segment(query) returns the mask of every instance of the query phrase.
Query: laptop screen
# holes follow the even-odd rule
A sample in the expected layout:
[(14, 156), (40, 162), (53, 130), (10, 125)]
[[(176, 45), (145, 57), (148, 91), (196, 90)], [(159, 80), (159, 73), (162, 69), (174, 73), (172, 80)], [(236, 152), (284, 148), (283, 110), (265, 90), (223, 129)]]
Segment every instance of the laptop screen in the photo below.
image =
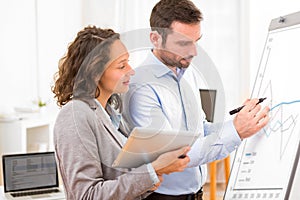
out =
[(13, 192), (31, 189), (47, 188), (52, 187), (58, 187), (58, 175), (56, 163), (55, 156), (54, 152), (44, 152), (42, 153), (32, 153), (22, 154), (4, 155), (2, 156), (3, 166), (4, 190), (6, 192)]

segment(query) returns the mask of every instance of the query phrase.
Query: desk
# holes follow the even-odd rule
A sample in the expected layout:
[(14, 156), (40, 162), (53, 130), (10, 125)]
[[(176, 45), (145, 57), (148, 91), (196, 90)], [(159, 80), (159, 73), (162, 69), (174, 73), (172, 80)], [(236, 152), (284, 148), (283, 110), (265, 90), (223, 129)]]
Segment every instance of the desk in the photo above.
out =
[(36, 113), (34, 114), (28, 115), (24, 118), (17, 120), (6, 122), (0, 122), (0, 154), (13, 153), (20, 153), (36, 151), (43, 146), (44, 146), (42, 150), (47, 150), (52, 142), (51, 126), (52, 126), (54, 120), (50, 117), (45, 114)]

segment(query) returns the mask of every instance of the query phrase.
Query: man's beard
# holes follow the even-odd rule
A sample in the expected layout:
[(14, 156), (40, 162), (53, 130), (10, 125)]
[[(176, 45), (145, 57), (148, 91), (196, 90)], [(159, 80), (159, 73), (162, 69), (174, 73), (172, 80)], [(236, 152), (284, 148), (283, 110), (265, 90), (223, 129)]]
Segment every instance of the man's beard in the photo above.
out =
[[(165, 54), (166, 53), (161, 53), (160, 57), (163, 63), (166, 65), (171, 67), (186, 68), (190, 65), (190, 61), (187, 60), (187, 59), (191, 60), (193, 57), (194, 56), (190, 56), (186, 59), (187, 58), (182, 58), (179, 60), (174, 59), (170, 58), (171, 57)], [(176, 54), (170, 53), (168, 54), (174, 55)]]

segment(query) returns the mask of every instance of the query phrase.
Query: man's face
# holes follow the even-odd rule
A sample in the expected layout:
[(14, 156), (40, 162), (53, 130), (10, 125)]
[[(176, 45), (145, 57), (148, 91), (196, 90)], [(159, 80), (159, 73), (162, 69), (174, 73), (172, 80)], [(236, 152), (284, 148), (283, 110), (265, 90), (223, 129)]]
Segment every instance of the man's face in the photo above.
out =
[(194, 24), (186, 24), (179, 22), (173, 22), (171, 26), (172, 32), (167, 35), (166, 41), (164, 45), (160, 43), (157, 49), (157, 54), (163, 63), (170, 67), (174, 67), (187, 68), (190, 64), (193, 58), (193, 57), (197, 55), (196, 43), (201, 37), (200, 28), (200, 23)]

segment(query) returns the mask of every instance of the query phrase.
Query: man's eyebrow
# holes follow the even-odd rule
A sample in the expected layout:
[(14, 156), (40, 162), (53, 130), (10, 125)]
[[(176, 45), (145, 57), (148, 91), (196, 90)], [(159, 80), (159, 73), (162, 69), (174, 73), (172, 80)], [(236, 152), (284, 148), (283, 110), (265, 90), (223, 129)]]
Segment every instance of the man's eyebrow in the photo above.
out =
[[(194, 41), (190, 40), (180, 40), (175, 43), (181, 43), (182, 42), (187, 43), (191, 43)], [(199, 38), (195, 40), (195, 42), (199, 41), (202, 37), (203, 35), (202, 33)]]
[(125, 58), (121, 60), (117, 63), (119, 64), (125, 62), (129, 61), (127, 60), (129, 59), (125, 59)]
[(185, 39), (176, 41), (176, 43), (193, 43), (193, 41), (191, 40), (183, 40)]

